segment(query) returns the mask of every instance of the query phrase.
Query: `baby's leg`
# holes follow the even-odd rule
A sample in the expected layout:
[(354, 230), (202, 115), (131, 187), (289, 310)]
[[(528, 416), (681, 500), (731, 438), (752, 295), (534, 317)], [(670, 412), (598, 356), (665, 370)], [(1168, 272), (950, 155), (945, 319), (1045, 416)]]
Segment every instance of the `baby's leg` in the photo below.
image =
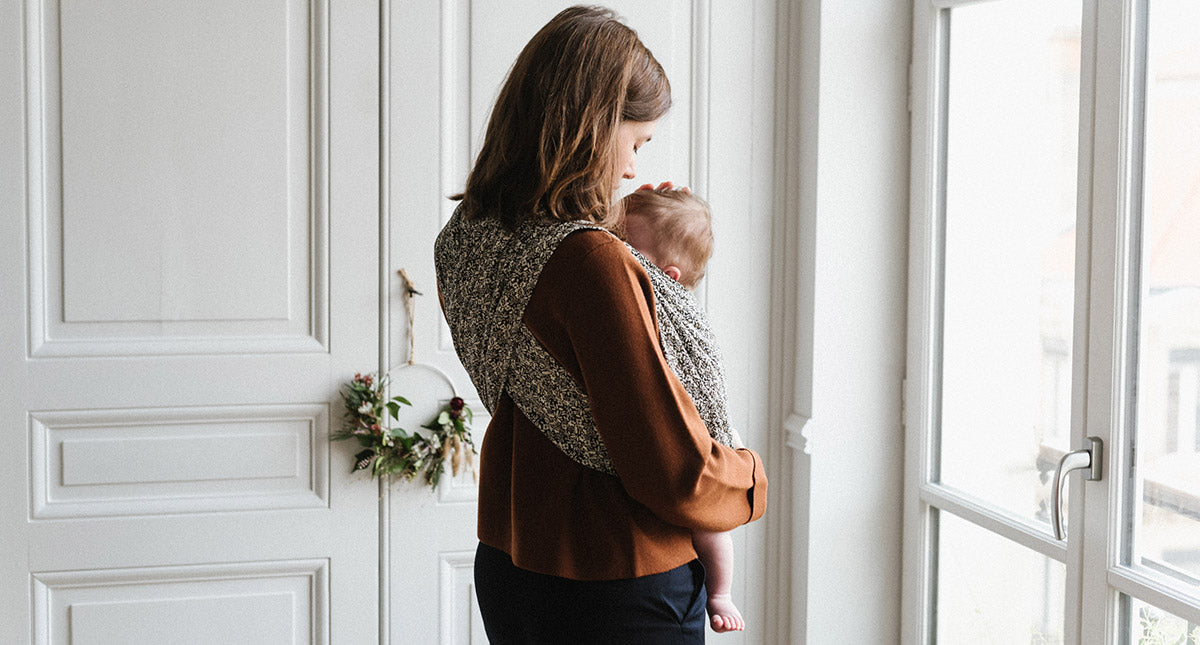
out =
[(706, 570), (706, 583), (708, 594), (707, 609), (713, 630), (719, 632), (744, 630), (745, 625), (743, 619), (731, 598), (734, 553), (731, 534), (726, 532), (693, 531), (693, 544)]

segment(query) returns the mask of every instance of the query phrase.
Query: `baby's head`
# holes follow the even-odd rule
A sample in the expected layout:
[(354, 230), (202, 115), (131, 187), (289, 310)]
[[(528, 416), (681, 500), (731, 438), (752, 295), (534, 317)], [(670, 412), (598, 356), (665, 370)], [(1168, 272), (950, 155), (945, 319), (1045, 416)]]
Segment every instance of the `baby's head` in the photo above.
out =
[(634, 191), (623, 199), (626, 238), (629, 243), (663, 271), (689, 289), (693, 289), (704, 275), (706, 266), (712, 254), (713, 240), (710, 207), (705, 201), (685, 190), (643, 190)]

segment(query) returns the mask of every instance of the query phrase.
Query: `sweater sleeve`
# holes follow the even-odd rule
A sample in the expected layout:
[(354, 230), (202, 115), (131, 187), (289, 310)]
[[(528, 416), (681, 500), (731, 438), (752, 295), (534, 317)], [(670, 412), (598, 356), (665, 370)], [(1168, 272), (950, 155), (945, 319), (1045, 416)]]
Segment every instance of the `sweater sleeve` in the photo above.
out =
[(759, 455), (749, 449), (728, 449), (710, 437), (688, 394), (666, 363), (660, 344), (649, 277), (623, 244), (605, 232), (585, 231), (569, 236), (546, 264), (526, 311), (525, 322), (543, 345), (581, 384), (587, 394), (596, 426), (627, 494), (666, 521), (693, 530), (724, 531), (761, 517), (765, 510), (767, 482)]

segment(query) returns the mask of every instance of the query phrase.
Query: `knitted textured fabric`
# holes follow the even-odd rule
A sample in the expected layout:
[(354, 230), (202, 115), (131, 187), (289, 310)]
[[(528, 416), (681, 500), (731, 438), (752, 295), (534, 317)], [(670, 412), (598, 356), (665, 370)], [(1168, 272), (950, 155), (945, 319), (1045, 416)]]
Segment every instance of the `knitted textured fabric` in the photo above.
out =
[[(495, 219), (464, 220), (457, 210), (438, 237), (434, 247), (437, 278), (445, 313), (459, 357), (488, 410), (493, 413), (502, 394), (507, 392), (517, 407), (553, 443), (575, 462), (602, 472), (617, 475), (591, 417), (586, 393), (569, 373), (542, 347), (522, 321), (523, 313), (544, 266), (564, 238), (578, 230), (605, 230), (583, 222), (536, 222), (530, 217), (514, 232), (506, 231)], [(711, 436), (726, 446), (734, 445), (726, 406), (726, 389), (719, 351), (705, 315), (691, 294), (633, 248), (628, 248), (650, 276), (664, 357), (693, 401)]]

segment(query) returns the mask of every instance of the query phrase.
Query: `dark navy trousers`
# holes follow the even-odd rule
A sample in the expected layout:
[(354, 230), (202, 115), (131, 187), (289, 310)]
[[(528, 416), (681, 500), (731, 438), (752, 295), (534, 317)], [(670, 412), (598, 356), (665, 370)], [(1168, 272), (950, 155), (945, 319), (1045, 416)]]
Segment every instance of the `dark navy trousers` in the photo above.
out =
[(522, 644), (619, 644), (688, 645), (704, 643), (706, 594), (703, 566), (696, 560), (666, 572), (637, 578), (607, 581), (578, 581), (531, 572), (515, 567), (505, 552), (480, 543), (477, 550), (474, 567), (475, 588), (487, 635), (491, 645)]

